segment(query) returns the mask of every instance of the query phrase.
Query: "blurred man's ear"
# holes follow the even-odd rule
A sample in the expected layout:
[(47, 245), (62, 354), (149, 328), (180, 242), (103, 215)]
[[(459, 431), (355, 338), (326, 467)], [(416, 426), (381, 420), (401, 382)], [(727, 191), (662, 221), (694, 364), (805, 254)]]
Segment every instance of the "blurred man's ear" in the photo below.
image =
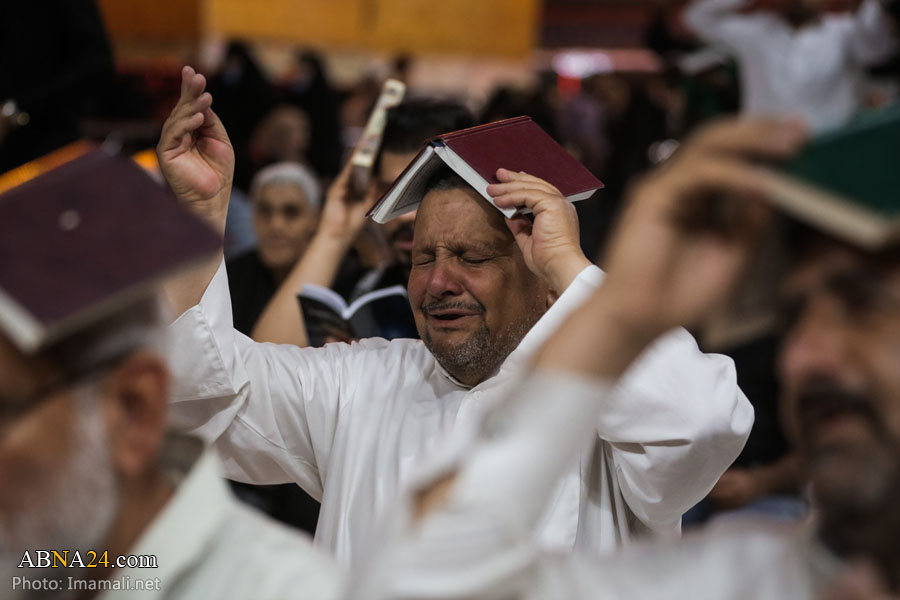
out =
[(169, 375), (166, 363), (159, 355), (150, 351), (139, 351), (128, 357), (114, 370), (105, 383), (102, 390), (106, 412), (111, 455), (115, 469), (124, 478), (138, 476), (155, 462), (165, 433), (169, 382)]

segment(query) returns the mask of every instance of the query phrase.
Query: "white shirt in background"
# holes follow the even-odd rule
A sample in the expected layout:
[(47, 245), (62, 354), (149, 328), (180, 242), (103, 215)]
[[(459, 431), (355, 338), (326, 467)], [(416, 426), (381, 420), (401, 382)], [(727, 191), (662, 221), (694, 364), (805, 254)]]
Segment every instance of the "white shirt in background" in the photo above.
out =
[(888, 58), (896, 48), (895, 34), (889, 18), (877, 0), (864, 0), (856, 12), (851, 14), (825, 14), (816, 21), (795, 29), (777, 13), (767, 11), (737, 12), (749, 2), (745, 0), (694, 0), (684, 12), (685, 23), (705, 42), (727, 48), (735, 55), (740, 67), (742, 95), (742, 112), (753, 115), (795, 115), (804, 117), (815, 131), (841, 125), (861, 108), (861, 78), (863, 69)]
[[(185, 312), (171, 327), (174, 392), (170, 415), (177, 427), (197, 432), (215, 444), (229, 478), (256, 484), (295, 482), (322, 503), (315, 543), (347, 566), (416, 470), (442, 437), (456, 429), (466, 429), (500, 401), (525, 374), (531, 356), (562, 320), (598, 287), (603, 275), (597, 267), (587, 267), (532, 329), (494, 375), (471, 389), (447, 374), (420, 340), (367, 339), (353, 344), (330, 344), (320, 349), (257, 343), (233, 330), (226, 274), (221, 267), (198, 305)], [(724, 356), (701, 354), (690, 334), (680, 329), (665, 338), (636, 364), (595, 424), (595, 437), (583, 441), (583, 455), (571, 461), (538, 526), (541, 543), (556, 550), (583, 546), (596, 551), (611, 550), (641, 532), (678, 533), (682, 513), (704, 497), (742, 448), (753, 422), (752, 408), (737, 386), (733, 362)]]

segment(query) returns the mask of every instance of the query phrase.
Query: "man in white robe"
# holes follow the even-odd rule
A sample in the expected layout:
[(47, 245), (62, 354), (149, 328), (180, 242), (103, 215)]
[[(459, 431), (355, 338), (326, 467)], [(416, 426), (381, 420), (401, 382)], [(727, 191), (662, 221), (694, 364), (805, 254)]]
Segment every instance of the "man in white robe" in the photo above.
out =
[[(813, 523), (795, 528), (756, 520), (719, 523), (684, 540), (632, 546), (613, 557), (545, 554), (530, 535), (558, 480), (599, 417), (616, 408), (615, 386), (647, 346), (674, 326), (696, 323), (725, 300), (767, 216), (762, 203), (770, 174), (750, 161), (763, 157), (774, 160), (790, 157), (804, 141), (805, 129), (789, 122), (755, 120), (719, 124), (685, 145), (672, 162), (648, 178), (632, 197), (610, 253), (606, 284), (563, 324), (536, 355), (531, 374), (505, 405), (459, 437), (431, 462), (373, 540), (369, 558), (356, 572), (348, 597), (373, 600), (490, 598), (555, 599), (745, 598), (752, 599), (874, 598), (900, 591), (900, 512), (895, 501), (900, 490), (900, 373), (895, 366), (900, 347), (900, 251), (895, 244), (873, 254), (818, 234), (810, 236), (795, 259), (784, 291), (792, 317), (780, 354), (779, 371), (785, 386), (785, 411), (811, 483), (816, 516)], [(727, 192), (733, 220), (717, 229), (697, 229), (711, 202), (726, 201), (716, 193)]]
[[(569, 313), (602, 284), (603, 275), (580, 251), (575, 209), (549, 184), (531, 176), (502, 170), (490, 192), (499, 206), (532, 208), (534, 223), (523, 216), (508, 221), (459, 178), (445, 177), (426, 192), (416, 219), (409, 296), (422, 341), (369, 339), (313, 349), (257, 343), (233, 331), (225, 273), (218, 260), (204, 264), (171, 288), (170, 298), (180, 316), (170, 328), (177, 354), (172, 413), (178, 427), (199, 433), (215, 444), (230, 478), (256, 484), (295, 482), (323, 503), (315, 542), (347, 564), (418, 464), (446, 433), (475, 421), (524, 375), (532, 353)], [(706, 494), (742, 448), (752, 424), (752, 409), (736, 384), (733, 364), (725, 357), (702, 354), (686, 330), (674, 330), (641, 360), (616, 395), (615, 407), (596, 420), (593, 438), (585, 440), (542, 519), (539, 537), (549, 548), (611, 550), (641, 533), (678, 534), (681, 514)], [(234, 159), (227, 136), (213, 113), (203, 77), (185, 67), (181, 99), (166, 124), (158, 150), (163, 173), (183, 202), (222, 230)], [(369, 207), (348, 202), (326, 205), (322, 220), (349, 220)]]

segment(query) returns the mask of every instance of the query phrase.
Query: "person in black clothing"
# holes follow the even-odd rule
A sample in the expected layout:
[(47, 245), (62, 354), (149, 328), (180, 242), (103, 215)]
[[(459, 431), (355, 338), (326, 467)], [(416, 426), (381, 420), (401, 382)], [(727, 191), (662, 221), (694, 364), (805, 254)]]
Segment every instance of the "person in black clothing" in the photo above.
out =
[[(770, 332), (728, 348), (718, 348), (714, 350), (730, 357), (734, 360), (739, 386), (754, 407), (755, 420), (748, 440), (740, 455), (704, 499), (684, 515), (682, 522), (685, 528), (701, 524), (730, 510), (762, 514), (769, 518), (795, 522), (803, 518), (808, 510), (802, 495), (802, 476), (798, 456), (787, 440), (778, 405), (783, 393), (776, 372), (776, 358), (783, 341), (778, 333)], [(702, 348), (709, 353), (710, 348)]]
[(313, 51), (308, 50), (298, 53), (295, 67), (289, 76), (283, 91), (283, 101), (296, 106), (303, 110), (310, 120), (310, 134), (308, 158), (312, 167), (321, 177), (328, 178), (334, 177), (339, 170), (343, 149), (339, 111), (342, 99), (330, 84), (321, 55)]
[(227, 129), (238, 159), (234, 177), (234, 185), (247, 192), (253, 172), (240, 167), (245, 164), (251, 164), (248, 146), (251, 134), (259, 123), (276, 105), (276, 97), (275, 92), (262, 69), (256, 63), (249, 48), (242, 42), (234, 41), (229, 44), (224, 61), (218, 71), (209, 79), (208, 90), (216, 100), (216, 112)]
[(279, 163), (262, 169), (255, 177), (251, 185), (251, 197), (254, 227), (258, 240), (257, 248), (228, 261), (226, 265), (232, 302), (232, 309), (235, 328), (249, 336), (259, 316), (283, 279), (303, 254), (316, 229), (321, 201), (321, 192), (316, 178), (308, 168), (296, 163)]
[(76, 140), (80, 135), (79, 120), (111, 85), (113, 78), (113, 57), (102, 19), (94, 0), (50, 0), (43, 2), (4, 2), (0, 19), (0, 172), (4, 172)]

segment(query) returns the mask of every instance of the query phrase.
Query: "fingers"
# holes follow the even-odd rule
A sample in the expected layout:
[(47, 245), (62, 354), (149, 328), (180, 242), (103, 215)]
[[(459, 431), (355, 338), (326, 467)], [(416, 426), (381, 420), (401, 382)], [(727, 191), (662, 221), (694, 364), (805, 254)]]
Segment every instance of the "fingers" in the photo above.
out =
[(765, 182), (770, 174), (764, 168), (733, 158), (724, 156), (719, 158), (707, 158), (685, 161), (683, 169), (673, 176), (671, 184), (680, 188), (685, 194), (709, 192), (724, 192), (742, 196), (763, 197), (766, 189)]
[(503, 183), (489, 185), (487, 190), (496, 205), (501, 208), (528, 208), (533, 212), (538, 213), (554, 203), (568, 203), (557, 188), (545, 181), (525, 173), (518, 173), (504, 169), (498, 169), (497, 176)]
[(699, 230), (716, 231), (725, 235), (745, 234), (750, 239), (760, 231), (768, 219), (770, 211), (763, 200), (769, 196), (773, 179), (770, 170), (753, 162), (755, 158), (783, 159), (797, 152), (807, 138), (806, 126), (796, 120), (747, 118), (720, 121), (703, 129), (684, 145), (671, 161), (649, 178), (639, 189), (638, 195), (643, 197), (642, 205), (650, 211), (658, 211), (662, 205), (667, 205), (663, 210), (684, 230)]
[(206, 85), (206, 81), (204, 76), (195, 72), (191, 66), (185, 66), (182, 71), (182, 76), (181, 95), (169, 118), (178, 118), (192, 115), (199, 112), (202, 112), (212, 104), (212, 97), (208, 92), (204, 92)]
[[(199, 113), (203, 117), (197, 129), (207, 136), (230, 143), (225, 129), (223, 124), (211, 107), (208, 106)], [(192, 115), (192, 119), (197, 115)]]
[(163, 126), (160, 141), (158, 148), (162, 151), (181, 149), (185, 146), (185, 136), (203, 127), (204, 133), (211, 134), (215, 137), (227, 139), (224, 128), (216, 115), (211, 111), (212, 95), (205, 91), (206, 81), (204, 76), (195, 72), (191, 66), (185, 66), (182, 71), (181, 97)]
[(184, 65), (182, 69), (181, 92), (180, 96), (184, 97), (188, 95), (190, 86), (190, 82), (192, 78), (195, 73), (194, 69), (188, 65)]
[(506, 218), (505, 221), (507, 226), (516, 239), (518, 240), (529, 237), (532, 232), (533, 225), (529, 219), (523, 215), (519, 215), (512, 218)]
[(190, 117), (196, 114), (204, 112), (212, 106), (212, 96), (207, 91), (197, 97), (176, 106), (169, 118), (176, 119)]
[(556, 194), (549, 194), (542, 190), (530, 189), (522, 189), (493, 197), (493, 201), (496, 206), (500, 208), (526, 208), (537, 214), (553, 206), (560, 206), (570, 204), (565, 199)]
[(190, 108), (200, 110), (186, 110), (174, 112), (164, 124), (162, 130), (159, 144), (159, 148), (164, 151), (180, 147), (183, 143), (183, 138), (202, 128), (207, 120), (207, 111), (211, 113), (209, 107), (202, 108), (206, 103), (202, 101), (199, 105)]
[[(767, 222), (771, 212), (765, 202), (767, 186), (770, 175), (766, 169), (727, 155), (721, 155), (717, 158), (697, 155), (690, 158), (685, 157), (648, 182), (639, 194), (643, 199), (643, 207), (673, 221), (682, 231), (697, 231), (716, 232), (737, 241), (753, 240)], [(637, 214), (645, 214), (639, 208)]]
[(506, 183), (494, 184), (490, 184), (487, 189), (488, 193), (493, 197), (501, 196), (510, 193), (522, 191), (532, 191), (556, 197), (563, 198), (562, 194), (554, 187), (539, 180), (537, 182), (527, 181), (513, 181)]
[(538, 187), (546, 190), (551, 193), (561, 194), (557, 188), (548, 182), (532, 175), (522, 172), (517, 172), (502, 168), (499, 168), (496, 173), (497, 178), (502, 183), (496, 184), (492, 184), (488, 186), (488, 193), (493, 194), (490, 189), (494, 188), (500, 190), (511, 184), (516, 185), (528, 185)]
[(204, 76), (196, 72), (191, 66), (185, 65), (182, 70), (181, 96), (181, 100), (189, 101), (198, 97), (202, 94), (206, 86), (206, 80)]
[(785, 158), (796, 153), (809, 137), (808, 128), (802, 120), (794, 119), (745, 118), (720, 121), (703, 128), (693, 139), (683, 146), (683, 151), (687, 153), (720, 154), (724, 153), (737, 154), (749, 157), (760, 157), (774, 159)]
[(185, 139), (189, 138), (189, 134), (198, 129), (202, 126), (205, 118), (203, 113), (197, 113), (188, 117), (180, 119), (173, 123), (169, 133), (166, 137), (172, 142), (180, 146), (184, 145)]

